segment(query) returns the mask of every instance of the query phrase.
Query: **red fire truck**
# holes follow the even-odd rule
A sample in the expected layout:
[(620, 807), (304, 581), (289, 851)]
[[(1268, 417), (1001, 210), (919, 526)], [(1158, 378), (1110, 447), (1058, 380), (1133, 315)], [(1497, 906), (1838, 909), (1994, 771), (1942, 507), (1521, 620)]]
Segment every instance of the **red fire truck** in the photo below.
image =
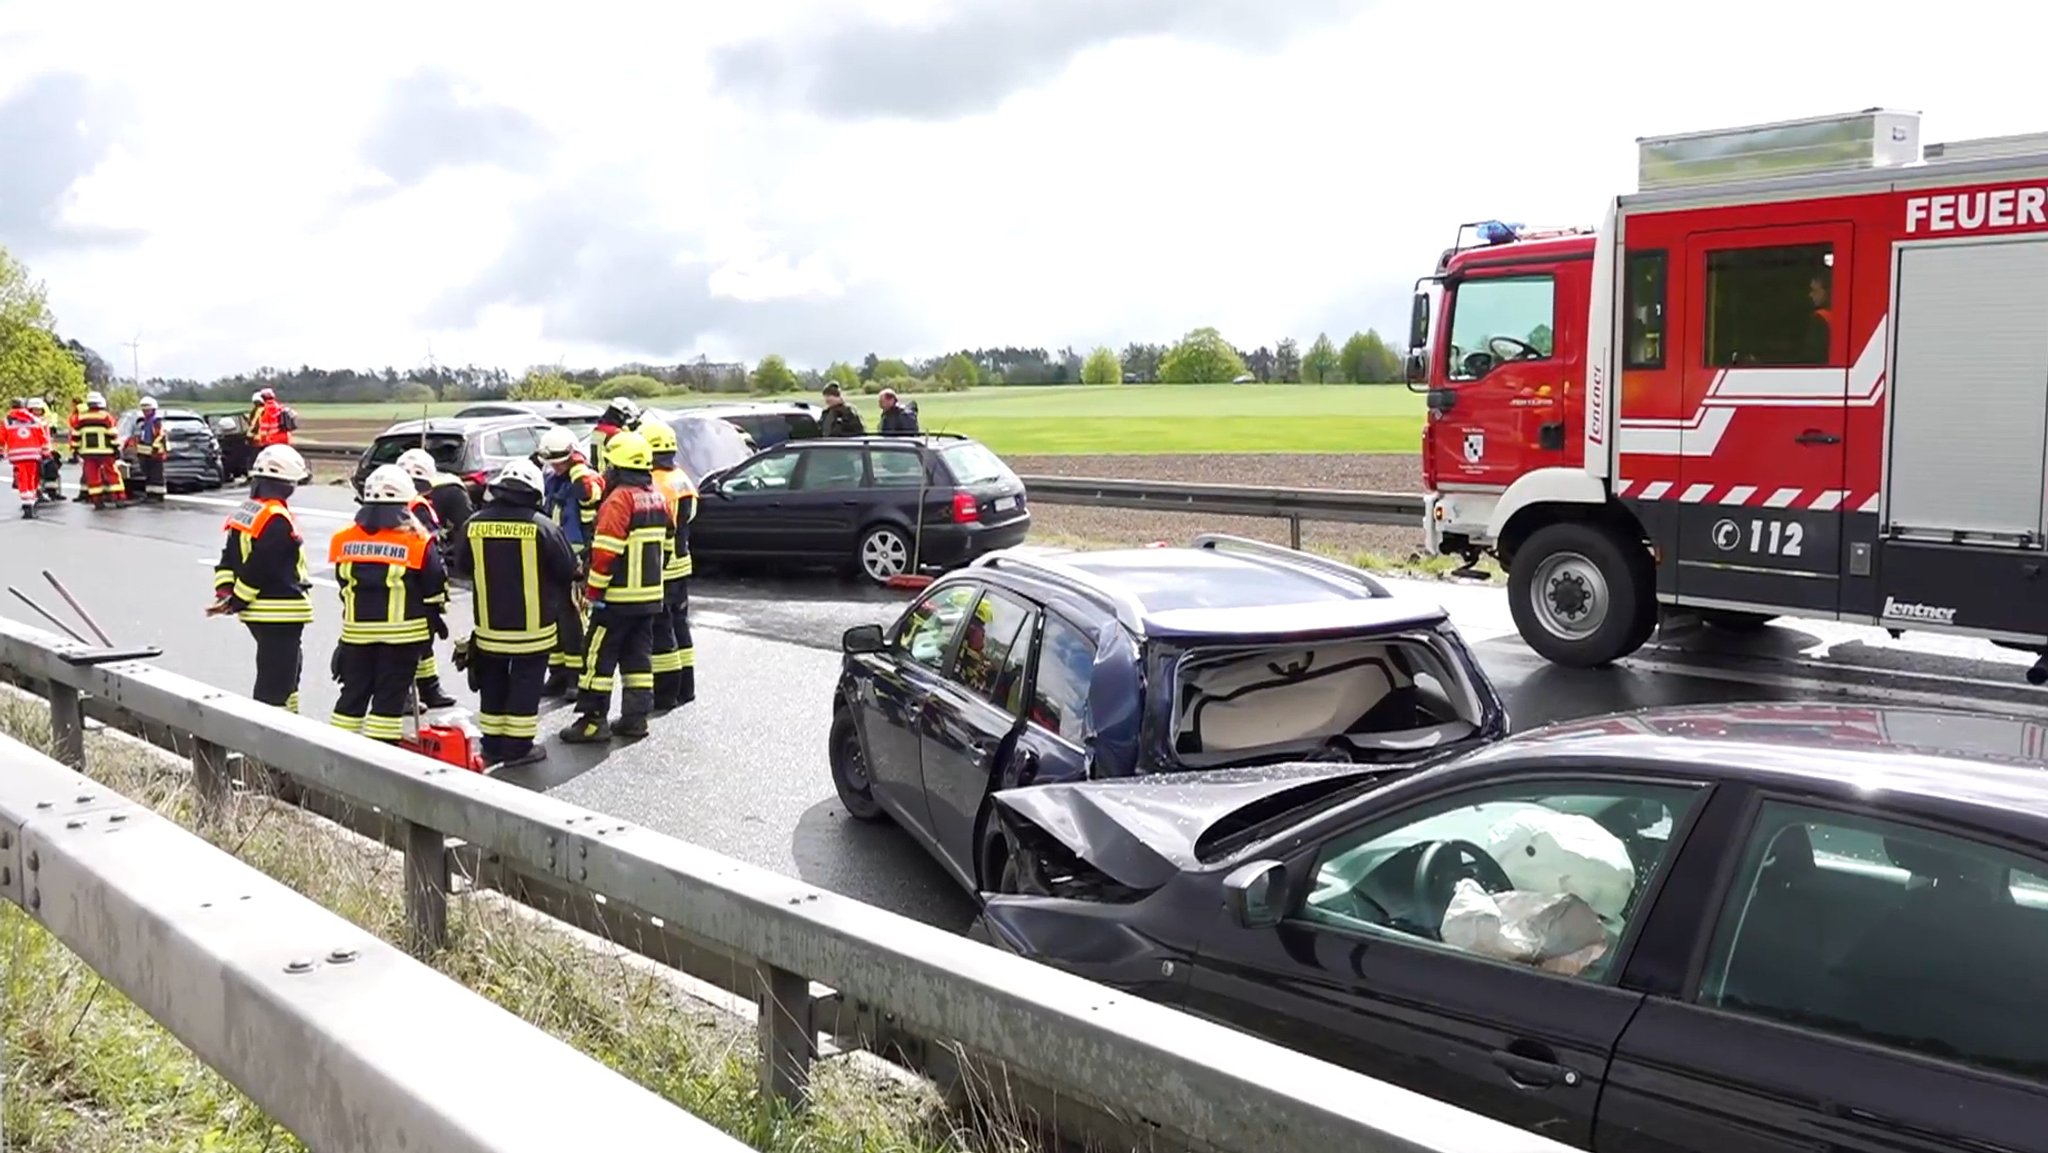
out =
[(1509, 573), (1511, 607), (1523, 640), (1553, 663), (1593, 667), (1633, 653), (1667, 614), (1696, 616), (1711, 626), (1746, 630), (1781, 615), (1969, 635), (2042, 655), (2027, 679), (2048, 681), (2048, 475), (2048, 134), (1921, 146), (1917, 114), (1875, 111), (1639, 141), (1639, 192), (1614, 199), (1597, 229), (1535, 229), (1495, 221), (1463, 226), (1433, 275), (1419, 282), (1411, 328), (1410, 386), (1429, 392), (1423, 447), (1427, 530), (1434, 551), (1474, 561), (1491, 552)]

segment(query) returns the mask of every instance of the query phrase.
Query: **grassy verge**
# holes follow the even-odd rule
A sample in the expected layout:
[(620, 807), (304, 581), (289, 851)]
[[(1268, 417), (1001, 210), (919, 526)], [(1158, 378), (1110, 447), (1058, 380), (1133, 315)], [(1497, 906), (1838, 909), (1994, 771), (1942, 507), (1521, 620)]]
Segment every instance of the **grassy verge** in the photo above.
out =
[[(810, 1107), (794, 1114), (758, 1094), (751, 1024), (709, 1009), (642, 965), (594, 950), (491, 899), (454, 898), (449, 906), (453, 941), (436, 966), (509, 1010), (756, 1147), (771, 1153), (923, 1153), (992, 1146), (991, 1138), (966, 1139), (928, 1085), (882, 1076), (849, 1060), (819, 1062)], [(140, 1153), (203, 1150), (213, 1153), (282, 1153), (304, 1147), (12, 905), (0, 905), (0, 965), (4, 965), (4, 1137), (9, 1153)], [(393, 941), (402, 931), (401, 869), (396, 856), (289, 806), (246, 796), (222, 820), (203, 829), (208, 839), (359, 925)], [(93, 733), (87, 737), (88, 772), (102, 783), (189, 826), (192, 822), (190, 782), (181, 761), (117, 734)], [(48, 751), (47, 709), (10, 692), (0, 698), (0, 731)]]
[[(1457, 579), (1461, 583), (1479, 583), (1473, 578), (1454, 578), (1453, 574), (1463, 563), (1457, 558), (1442, 556), (1426, 556), (1418, 552), (1401, 555), (1329, 547), (1306, 542), (1304, 551), (1332, 558), (1377, 574), (1412, 579), (1445, 580)], [(1127, 548), (1149, 542), (1128, 540), (1110, 541), (1058, 533), (1044, 534), (1034, 533), (1029, 540), (1030, 546), (1084, 550)], [(1483, 557), (1477, 569), (1486, 584), (1505, 585), (1506, 577), (1493, 558)]]

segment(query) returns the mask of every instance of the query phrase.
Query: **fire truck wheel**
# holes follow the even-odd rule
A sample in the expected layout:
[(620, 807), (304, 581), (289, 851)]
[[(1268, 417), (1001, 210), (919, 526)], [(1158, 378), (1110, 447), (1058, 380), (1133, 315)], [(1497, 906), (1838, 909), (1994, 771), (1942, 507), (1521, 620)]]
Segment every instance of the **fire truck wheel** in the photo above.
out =
[(1650, 605), (1652, 576), (1647, 557), (1601, 526), (1561, 522), (1536, 531), (1516, 552), (1509, 580), (1510, 608), (1523, 641), (1550, 662), (1573, 667), (1598, 667), (1627, 655), (1647, 640), (1648, 631), (1640, 627)]

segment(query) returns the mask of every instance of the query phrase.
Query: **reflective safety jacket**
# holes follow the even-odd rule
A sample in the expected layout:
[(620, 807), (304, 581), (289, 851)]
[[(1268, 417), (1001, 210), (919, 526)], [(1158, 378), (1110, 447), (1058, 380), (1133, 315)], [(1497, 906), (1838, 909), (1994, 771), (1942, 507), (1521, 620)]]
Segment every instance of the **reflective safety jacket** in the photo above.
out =
[(668, 545), (674, 523), (666, 496), (654, 487), (647, 473), (621, 472), (621, 482), (605, 496), (597, 514), (586, 585), (586, 598), (593, 607), (631, 615), (656, 613), (662, 606)]
[(458, 570), (473, 581), (474, 642), (479, 651), (501, 655), (541, 654), (553, 650), (557, 637), (555, 606), (564, 602), (576, 577), (576, 560), (560, 529), (533, 506), (492, 501), (470, 518), (465, 528), (465, 543), (456, 553)]
[(76, 417), (73, 445), (77, 454), (84, 457), (103, 456), (116, 456), (118, 451), (116, 418), (104, 409), (89, 409)]
[(574, 457), (566, 474), (559, 474), (550, 469), (545, 474), (544, 508), (560, 529), (573, 549), (585, 560), (595, 532), (595, 520), (604, 495), (603, 477), (580, 457)]
[(242, 620), (252, 623), (311, 623), (313, 615), (301, 536), (292, 513), (283, 501), (251, 499), (243, 502), (225, 521), (226, 540), (214, 573), (214, 590)]
[(139, 457), (168, 457), (169, 450), (166, 427), (161, 415), (145, 413), (138, 418), (130, 439)]
[(431, 641), (430, 617), (438, 616), (447, 606), (446, 568), (431, 538), (408, 523), (397, 528), (372, 532), (353, 524), (333, 535), (329, 552), (344, 609), (341, 641), (354, 644), (423, 644)]
[(652, 473), (655, 485), (667, 498), (674, 530), (668, 543), (664, 573), (664, 581), (671, 584), (685, 580), (693, 574), (694, 568), (689, 546), (689, 529), (697, 508), (697, 491), (693, 481), (682, 468), (657, 468)]
[(5, 432), (5, 456), (10, 463), (39, 463), (50, 450), (50, 441), (45, 426), (25, 409), (16, 409), (7, 414)]

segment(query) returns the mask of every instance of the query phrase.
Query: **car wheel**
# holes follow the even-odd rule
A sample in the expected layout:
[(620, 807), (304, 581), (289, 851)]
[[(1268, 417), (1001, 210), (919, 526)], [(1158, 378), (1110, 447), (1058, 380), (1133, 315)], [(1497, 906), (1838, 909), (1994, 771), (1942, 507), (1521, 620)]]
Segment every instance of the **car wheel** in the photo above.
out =
[(878, 821), (886, 815), (872, 796), (872, 783), (866, 756), (857, 727), (850, 712), (842, 710), (835, 714), (829, 737), (829, 759), (834, 786), (843, 806), (851, 817), (864, 821)]
[(1634, 651), (1646, 640), (1647, 601), (1654, 599), (1648, 554), (1604, 527), (1582, 523), (1559, 523), (1538, 530), (1516, 552), (1509, 580), (1510, 608), (1521, 637), (1537, 653), (1555, 664), (1584, 668), (1606, 665)]
[(856, 563), (862, 575), (874, 584), (885, 584), (892, 578), (905, 574), (910, 570), (912, 559), (912, 545), (902, 531), (890, 525), (877, 525), (867, 530), (861, 537), (856, 553)]

